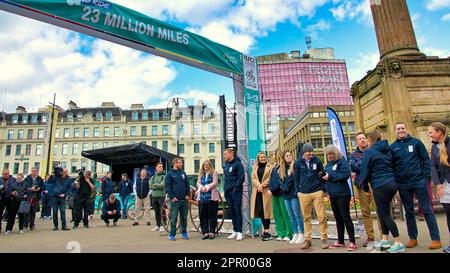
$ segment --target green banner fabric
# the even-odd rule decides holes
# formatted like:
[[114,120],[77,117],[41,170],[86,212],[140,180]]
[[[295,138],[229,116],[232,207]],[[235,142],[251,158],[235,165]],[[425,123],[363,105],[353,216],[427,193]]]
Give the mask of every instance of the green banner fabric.
[[226,46],[219,44],[196,34],[168,24],[122,6],[108,1],[96,0],[47,0],[43,1],[29,0],[2,0],[1,2],[9,3],[18,7],[42,14],[57,18],[112,35],[134,42],[151,47],[156,50],[201,64],[209,66],[235,74],[241,75],[242,71],[242,54],[239,52]]

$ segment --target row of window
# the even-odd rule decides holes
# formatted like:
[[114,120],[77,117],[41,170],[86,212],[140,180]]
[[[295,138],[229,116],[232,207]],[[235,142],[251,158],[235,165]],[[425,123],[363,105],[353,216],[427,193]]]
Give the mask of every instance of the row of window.
[[[113,116],[112,111],[107,111],[104,115],[102,111],[98,111],[95,115],[95,120],[97,121],[101,121],[105,120],[106,121],[111,121],[113,120]],[[67,112],[67,120],[68,122],[72,122],[75,118],[79,120],[83,118],[83,113],[80,112],[75,115],[71,112]],[[159,111],[156,111],[152,112],[152,120],[160,120],[160,113]],[[142,112],[141,117],[141,121],[145,121],[149,120],[149,112]],[[139,119],[139,112],[135,111],[133,112],[132,113],[132,121],[138,121]]]
[[[25,139],[25,130],[23,129],[19,129],[17,135],[17,139],[21,140]],[[15,137],[14,130],[8,130],[7,140],[13,140]],[[33,139],[34,135],[34,130],[32,129],[28,129],[27,132],[27,136],[26,134],[27,139]],[[39,139],[43,139],[44,137],[44,129],[37,129],[38,133],[37,138]]]
[[[16,175],[21,172],[22,173],[25,175],[29,174],[30,168],[29,162],[24,162],[23,165],[22,170],[20,170],[20,164],[21,163],[17,162],[15,164],[14,162],[12,173],[14,175]],[[4,163],[3,169],[8,169],[10,168],[10,164],[8,163]],[[40,168],[40,164],[39,162],[35,162],[33,166],[39,169]]]
[[[32,144],[20,145],[16,145],[14,155],[17,156],[21,156],[23,152],[24,156],[31,156],[32,152]],[[71,155],[79,155],[80,151],[80,143],[72,143],[71,148]],[[68,142],[61,145],[61,155],[69,155],[69,146]],[[38,156],[42,155],[43,144],[36,144],[34,155]],[[6,145],[5,152],[5,156],[12,156],[12,145]],[[201,152],[201,147],[199,143],[195,143],[193,146],[194,153],[197,154]],[[215,153],[215,143],[209,143],[209,153]],[[185,144],[179,144],[179,153],[184,155],[185,151]],[[162,150],[168,151],[168,141],[162,141]],[[82,143],[82,151],[86,151],[90,149],[89,143]],[[55,144],[54,147],[53,152],[56,157],[59,153],[58,148],[58,144]],[[92,145],[92,149],[99,149],[99,143],[95,142]],[[158,141],[152,141],[151,146],[158,148]],[[109,142],[103,142],[103,148],[109,148]],[[119,142],[113,142],[113,147],[119,146]]]
[[[314,134],[317,133],[319,133],[323,131],[325,133],[331,133],[331,130],[329,124],[310,124],[309,129],[310,127],[310,132]],[[348,128],[350,132],[355,132],[355,123],[353,122],[349,122],[348,124]],[[347,124],[345,123],[341,123],[342,128],[345,134],[346,131],[347,133]]]
[[[26,156],[31,156],[32,152],[32,146],[31,144],[28,144],[24,145],[16,145],[14,155],[16,156],[20,156],[23,154],[22,153]],[[35,150],[34,153],[37,157],[38,156],[42,155],[43,145],[44,144],[36,144]],[[12,145],[6,145],[5,152],[5,156],[11,156],[12,154]]]
[[[21,124],[27,124],[29,123],[34,124],[38,124],[38,121],[39,115],[37,114],[28,115],[30,114],[24,114],[22,115],[21,116]],[[12,117],[12,124],[19,124],[19,116],[18,114],[14,114]],[[44,113],[41,117],[41,121],[42,123],[46,123],[47,121],[47,115],[45,114]]]
[[[70,128],[63,128],[63,134],[61,135],[59,127],[56,131],[56,137],[70,138]],[[200,124],[194,124],[193,129],[193,135],[201,135],[201,128]],[[159,132],[159,126],[153,125],[151,128],[151,136],[158,136]],[[130,126],[130,136],[138,136],[138,126]],[[148,136],[148,126],[140,126],[140,136]],[[110,127],[103,127],[103,137],[108,137],[112,136]],[[114,137],[119,137],[123,133],[127,133],[118,127],[114,127]],[[208,134],[216,134],[216,128],[215,124],[209,124],[208,129]],[[81,134],[80,128],[73,128],[73,138],[80,138]],[[169,135],[169,125],[162,125],[162,135],[165,136]],[[100,137],[100,127],[95,127],[93,131],[93,137]],[[90,128],[83,128],[83,137],[90,137]],[[184,124],[180,124],[179,130],[180,136],[186,133]],[[19,135],[19,139],[23,139],[24,130],[19,130]],[[9,140],[9,134],[13,138],[14,131],[10,130],[8,137]],[[43,129],[41,129],[43,135]],[[20,138],[21,134],[23,138]],[[32,138],[32,131],[31,136]]]

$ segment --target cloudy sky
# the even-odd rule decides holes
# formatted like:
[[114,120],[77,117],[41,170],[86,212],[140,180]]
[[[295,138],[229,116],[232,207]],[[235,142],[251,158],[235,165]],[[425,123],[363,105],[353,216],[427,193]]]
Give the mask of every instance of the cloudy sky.
[[[65,108],[70,99],[82,106],[98,106],[103,101],[115,101],[116,105],[127,108],[133,103],[143,103],[147,107],[165,107],[171,97],[180,96],[195,104],[199,98],[213,106],[217,104],[219,94],[225,94],[229,103],[234,100],[231,80],[206,72],[110,43],[92,38],[32,20],[0,11],[0,106],[9,112],[14,111],[17,105],[23,105],[31,112],[50,101],[53,93],[57,92],[57,103]],[[304,37],[308,35],[313,38],[313,47],[333,47],[337,58],[346,59],[351,83],[360,78],[377,63],[379,56],[368,0],[179,0],[164,1],[150,0],[116,0],[112,1],[151,16],[197,33],[248,54],[255,56],[305,49]],[[420,49],[427,54],[442,57],[450,57],[450,0],[408,0]]]

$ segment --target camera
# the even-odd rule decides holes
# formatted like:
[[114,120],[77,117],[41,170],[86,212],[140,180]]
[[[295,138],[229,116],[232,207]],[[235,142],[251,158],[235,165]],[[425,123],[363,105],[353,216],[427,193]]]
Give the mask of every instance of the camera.
[[83,177],[84,179],[85,174],[84,176],[85,171],[85,167],[80,168],[82,169],[77,169],[76,172],[77,173],[79,178],[80,178],[80,181]]

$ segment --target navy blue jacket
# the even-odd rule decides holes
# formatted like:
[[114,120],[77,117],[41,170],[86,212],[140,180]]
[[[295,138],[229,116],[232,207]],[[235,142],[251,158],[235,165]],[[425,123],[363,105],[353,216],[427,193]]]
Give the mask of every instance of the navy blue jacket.
[[395,182],[395,173],[393,163],[393,156],[391,150],[387,141],[383,140],[376,143],[364,152],[364,156],[361,168],[361,180],[366,191],[368,191],[368,187],[365,186],[370,182],[373,189],[379,188],[389,183]]
[[116,214],[121,212],[121,206],[120,201],[116,199],[114,203],[110,203],[110,201],[109,199],[104,202],[103,203],[102,210],[103,214],[107,214],[110,211],[116,210]]
[[[450,182],[450,167],[445,166],[441,164],[440,159],[440,150],[435,142],[432,147],[431,154],[431,162],[432,176],[432,180],[436,185],[440,184],[444,184],[446,180],[449,184]],[[447,137],[444,142],[448,156],[449,162],[450,164],[450,137]]]
[[131,180],[127,178],[127,180],[126,181],[122,181],[120,182],[118,187],[119,189],[119,194],[122,198],[123,197],[130,195],[133,191],[133,184]]
[[185,200],[185,196],[189,196],[190,192],[190,188],[187,177],[186,173],[182,170],[171,170],[166,176],[165,180],[166,190],[167,193],[170,199],[172,199],[175,197],[179,200]]
[[272,193],[272,195],[278,197],[282,195],[281,189],[280,187],[279,166],[275,166],[277,167],[274,167],[271,173],[269,181],[269,189]]
[[29,188],[36,187],[40,188],[40,190],[36,192],[31,191],[31,197],[33,198],[40,199],[41,195],[41,192],[45,190],[45,185],[43,179],[38,175],[34,182],[31,175],[29,175],[25,178],[24,182],[29,183],[27,184],[31,187]]
[[403,139],[398,139],[390,145],[394,159],[396,175],[396,181],[399,185],[399,187],[403,187],[417,183],[425,183],[431,181],[431,161],[425,146],[420,140],[407,135],[407,137]]
[[325,172],[327,173],[329,177],[325,184],[325,188],[328,193],[329,197],[338,197],[352,195],[348,184],[348,180],[351,175],[351,171],[348,162],[343,158],[336,161],[332,161],[328,162],[325,168]]
[[313,156],[310,161],[311,169],[308,168],[306,164],[307,164],[305,159],[301,158],[295,162],[294,167],[294,180],[297,193],[298,192],[307,194],[317,192],[323,190],[323,181],[320,175],[324,172],[323,164],[319,158]]
[[102,199],[104,200],[110,196],[113,192],[113,186],[112,181],[105,176],[104,178],[103,176],[103,181],[101,184],[102,195]]
[[144,199],[148,197],[150,190],[149,183],[149,179],[148,177],[144,178],[144,182],[139,176],[138,178],[136,178],[135,186],[136,194],[139,199]]
[[[296,198],[298,198],[296,194],[297,192],[294,181],[294,174],[293,174],[289,176],[289,173],[290,165],[287,165],[286,168],[285,180],[281,180],[281,178],[279,181],[281,192],[285,200],[290,200]],[[279,171],[275,172],[277,177],[279,178]],[[272,174],[274,173],[273,171]]]
[[[1,191],[1,199],[10,199],[13,187],[16,182],[16,179],[12,176],[10,175],[8,178],[8,183],[6,187]],[[3,177],[0,177],[0,183],[3,184]]]
[[235,157],[231,162],[227,162],[224,167],[224,191],[233,190],[234,192],[238,192],[243,190],[243,184],[245,181],[245,170],[239,158]]
[[66,196],[70,194],[72,183],[72,179],[68,176],[63,180],[62,178],[51,176],[49,179],[48,183],[51,184],[51,190],[48,194],[52,197],[58,197],[59,199],[59,195],[63,194]]
[[350,165],[351,171],[352,171],[356,174],[355,177],[354,181],[354,185],[359,188],[362,186],[361,183],[360,172],[361,174],[361,168],[363,157],[363,152],[358,146],[357,149],[353,152],[351,153],[350,158]]

